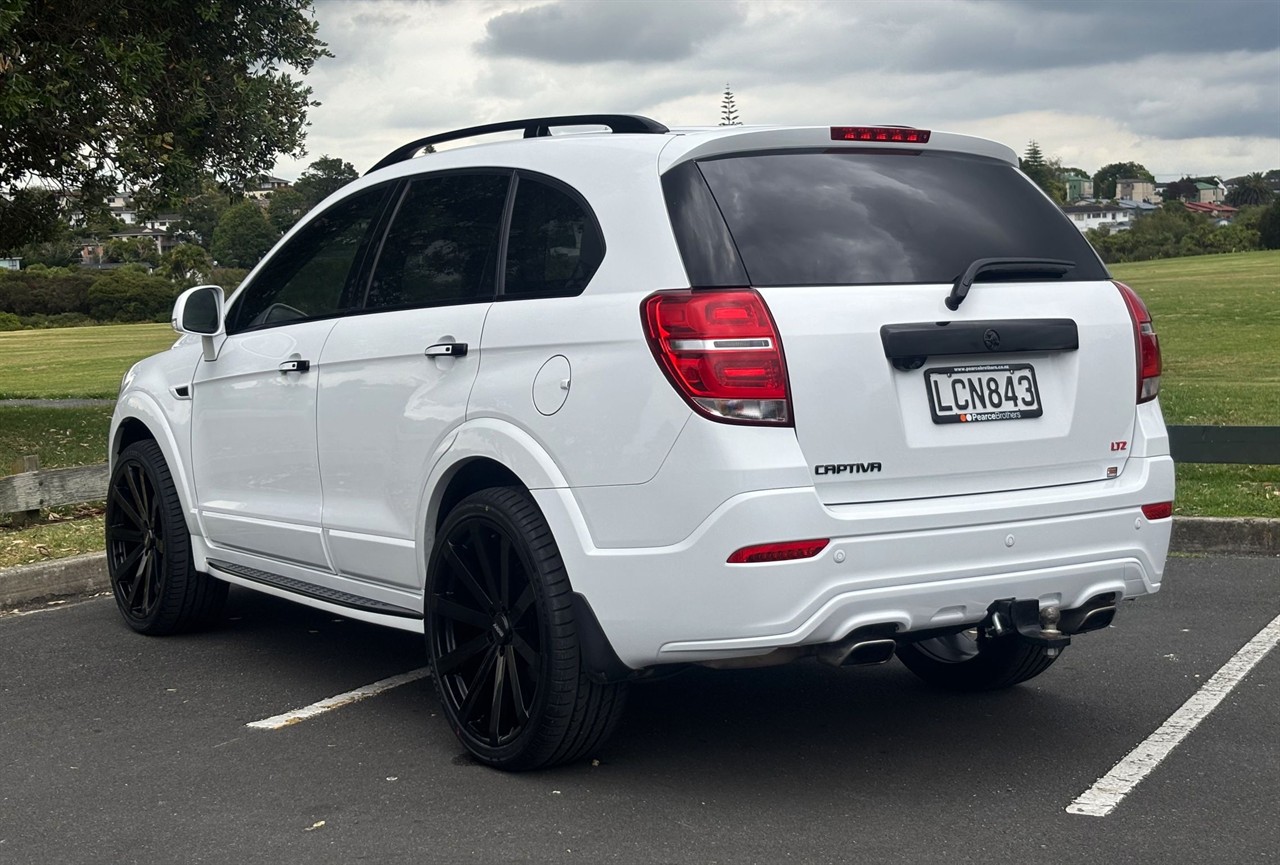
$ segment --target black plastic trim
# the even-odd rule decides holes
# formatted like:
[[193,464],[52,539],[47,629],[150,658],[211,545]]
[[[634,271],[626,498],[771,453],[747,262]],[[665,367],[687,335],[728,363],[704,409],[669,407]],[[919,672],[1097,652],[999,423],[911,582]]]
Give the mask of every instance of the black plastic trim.
[[417,619],[423,619],[422,614],[413,610],[320,586],[250,567],[209,559],[207,564],[212,568],[242,578],[288,591],[295,594],[358,610],[385,615]]
[[617,655],[586,598],[578,592],[571,592],[571,600],[579,644],[580,658],[583,670],[595,681],[601,683],[619,682],[636,677],[640,672],[625,665]]
[[551,127],[597,125],[607,126],[612,133],[653,134],[663,134],[670,131],[667,127],[649,118],[637,115],[613,114],[587,114],[544,117],[501,122],[471,127],[419,138],[400,147],[390,153],[371,168],[367,174],[396,163],[410,159],[426,146],[505,131],[523,130],[524,138],[549,137]]
[[918,368],[929,356],[971,355],[975,354],[986,355],[1038,351],[1073,351],[1079,348],[1078,326],[1073,319],[1016,319],[974,321],[901,323],[883,325],[880,330],[885,356],[894,361],[920,361],[909,364],[907,368]]
[[690,285],[696,287],[743,287],[751,284],[736,244],[710,189],[696,163],[691,161],[676,166],[662,176],[662,186],[670,221]]

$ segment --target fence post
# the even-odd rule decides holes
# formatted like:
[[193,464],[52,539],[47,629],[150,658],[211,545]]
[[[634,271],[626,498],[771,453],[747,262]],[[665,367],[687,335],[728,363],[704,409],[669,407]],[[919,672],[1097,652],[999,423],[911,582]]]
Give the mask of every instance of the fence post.
[[[11,515],[11,527],[18,528],[29,526],[39,522],[41,517],[41,510],[37,509],[16,512]],[[38,471],[40,467],[40,458],[36,455],[26,455],[14,461],[11,467],[11,474],[17,474]]]

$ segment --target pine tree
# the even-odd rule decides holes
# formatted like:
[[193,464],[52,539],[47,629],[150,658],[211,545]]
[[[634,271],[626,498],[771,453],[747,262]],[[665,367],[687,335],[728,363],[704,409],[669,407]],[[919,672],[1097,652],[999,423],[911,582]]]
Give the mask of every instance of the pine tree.
[[742,125],[738,117],[734,95],[729,85],[730,84],[726,84],[721,106],[721,121],[719,125],[723,126]]

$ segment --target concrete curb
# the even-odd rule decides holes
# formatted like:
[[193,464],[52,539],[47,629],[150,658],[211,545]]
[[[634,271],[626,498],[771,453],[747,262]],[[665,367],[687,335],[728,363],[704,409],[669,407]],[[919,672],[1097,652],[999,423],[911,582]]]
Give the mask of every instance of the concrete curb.
[[94,553],[13,567],[0,570],[0,610],[14,608],[49,599],[98,593],[110,589],[106,568],[106,553]]
[[1261,555],[1280,555],[1280,519],[1242,518],[1175,517],[1171,542],[1171,551],[1189,553],[1215,553]]
[[[110,587],[106,572],[105,553],[96,553],[0,570],[0,609],[11,609],[50,599],[109,591]],[[1170,552],[1193,553],[1215,553],[1241,555],[1280,555],[1280,519],[1175,517]]]

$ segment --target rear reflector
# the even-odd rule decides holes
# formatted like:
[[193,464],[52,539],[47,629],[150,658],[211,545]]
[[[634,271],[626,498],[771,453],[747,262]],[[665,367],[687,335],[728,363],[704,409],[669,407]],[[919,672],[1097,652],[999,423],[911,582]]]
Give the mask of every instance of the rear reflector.
[[1134,329],[1136,354],[1138,361],[1137,388],[1137,403],[1147,402],[1159,395],[1162,360],[1158,338],[1153,326],[1152,318],[1145,304],[1133,289],[1117,281],[1114,283],[1122,295],[1129,310]]
[[686,289],[654,293],[642,303],[642,316],[650,349],[673,385],[695,410],[715,420],[748,424],[791,425],[786,373],[779,336],[764,301],[752,288],[713,290]]
[[727,562],[736,564],[780,562],[814,557],[828,545],[830,539],[816,539],[810,540],[771,543],[745,547],[728,556]]
[[903,143],[928,143],[931,132],[926,130],[903,127],[831,126],[831,139],[839,141],[861,141]]
[[1145,517],[1149,520],[1156,520],[1167,519],[1171,517],[1173,509],[1173,502],[1164,502],[1159,503],[1143,505],[1141,509]]

